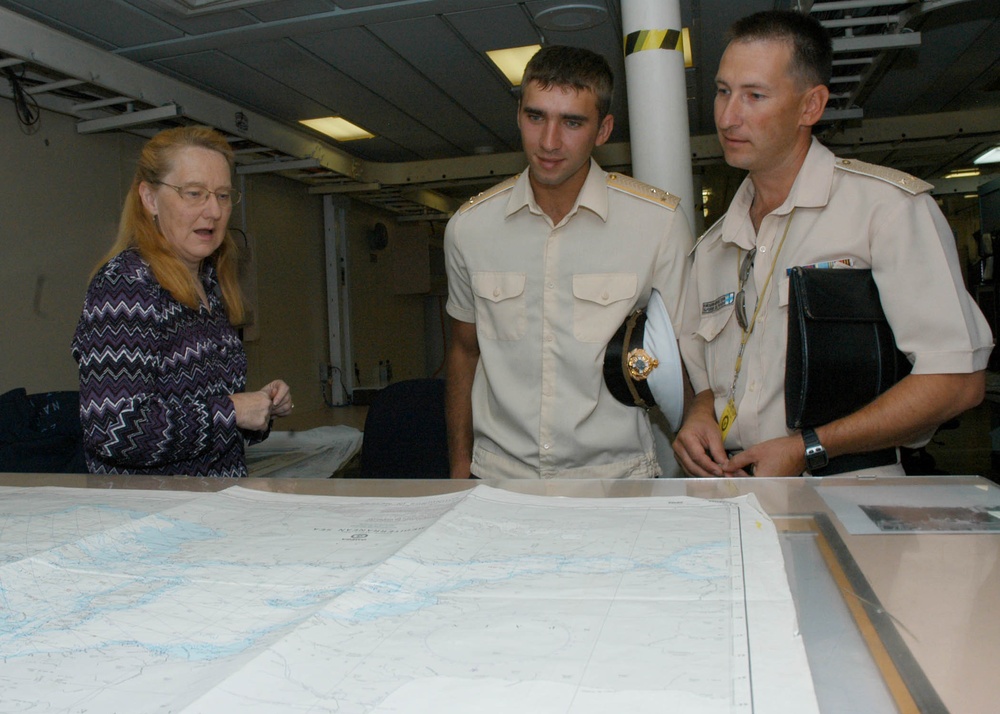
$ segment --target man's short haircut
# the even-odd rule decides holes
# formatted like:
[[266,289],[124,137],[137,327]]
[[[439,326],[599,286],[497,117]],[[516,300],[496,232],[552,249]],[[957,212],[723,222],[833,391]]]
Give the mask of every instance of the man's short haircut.
[[818,21],[811,17],[795,11],[776,11],[759,12],[737,20],[730,28],[727,34],[728,42],[781,41],[791,43],[793,50],[790,71],[793,76],[811,86],[822,84],[829,86],[832,69],[832,42],[828,33]]
[[563,87],[571,87],[579,91],[588,90],[593,91],[597,99],[598,114],[601,122],[610,111],[613,88],[613,74],[607,60],[601,55],[586,49],[559,45],[545,46],[533,56],[526,66],[522,80],[522,88],[532,82],[537,82],[544,90],[554,86]]

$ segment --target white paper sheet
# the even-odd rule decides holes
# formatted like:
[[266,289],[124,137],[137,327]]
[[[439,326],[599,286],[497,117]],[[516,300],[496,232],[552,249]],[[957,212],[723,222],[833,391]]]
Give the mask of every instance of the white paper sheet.
[[249,475],[255,477],[295,478],[329,478],[361,450],[363,434],[360,430],[344,425],[319,427],[301,432],[272,432],[265,441],[247,447],[246,453]]
[[752,497],[723,501],[684,498],[572,499],[519,495],[480,485],[469,492],[410,499],[344,498],[261,493],[236,487],[214,494],[0,488],[0,674],[4,706],[16,711],[353,712],[604,712],[809,713],[818,711],[775,531]]

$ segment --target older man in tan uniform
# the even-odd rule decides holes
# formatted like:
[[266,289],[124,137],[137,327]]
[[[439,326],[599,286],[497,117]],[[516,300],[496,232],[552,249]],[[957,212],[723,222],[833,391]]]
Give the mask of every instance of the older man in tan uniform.
[[[679,342],[696,396],[673,446],[681,464],[691,475],[793,476],[824,467],[830,458],[925,442],[937,425],[981,401],[984,393],[984,372],[993,343],[988,325],[963,285],[952,232],[923,181],[886,168],[836,157],[811,136],[811,128],[820,118],[829,95],[830,40],[818,23],[795,12],[764,12],[736,23],[717,75],[716,124],[728,164],[749,170],[727,213],[696,244],[693,288]],[[913,372],[861,410],[811,430],[794,431],[786,427],[785,384],[789,267],[814,266],[833,270],[870,268],[898,346],[911,362]],[[898,463],[877,468],[880,473],[903,473]]]

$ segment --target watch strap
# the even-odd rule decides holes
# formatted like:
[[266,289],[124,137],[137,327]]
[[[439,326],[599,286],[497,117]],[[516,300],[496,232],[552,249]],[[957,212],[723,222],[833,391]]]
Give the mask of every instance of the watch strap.
[[814,470],[823,468],[828,464],[829,460],[826,450],[822,445],[814,429],[807,428],[800,431],[805,445],[805,459],[810,473]]

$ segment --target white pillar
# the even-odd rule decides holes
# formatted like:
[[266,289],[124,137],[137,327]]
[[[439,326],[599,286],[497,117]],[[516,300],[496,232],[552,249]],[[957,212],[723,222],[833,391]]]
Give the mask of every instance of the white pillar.
[[684,64],[679,38],[682,29],[679,0],[621,0],[623,31],[625,35],[625,63],[633,173],[636,178],[681,197],[683,210],[695,231],[690,140]]

